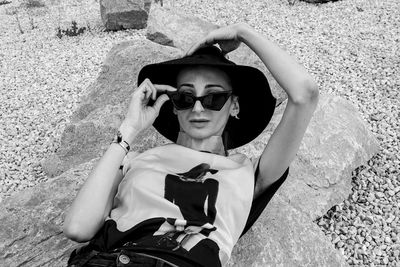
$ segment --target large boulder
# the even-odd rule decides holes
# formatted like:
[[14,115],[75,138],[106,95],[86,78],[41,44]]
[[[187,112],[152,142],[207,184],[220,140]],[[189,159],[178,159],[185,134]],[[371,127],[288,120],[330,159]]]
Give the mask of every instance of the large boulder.
[[[212,30],[218,28],[219,26],[203,20],[199,18],[187,15],[177,11],[169,7],[163,7],[154,3],[150,9],[146,36],[150,40],[159,44],[173,46],[185,51],[190,48],[192,44]],[[277,99],[277,105],[278,105],[287,98],[287,95],[270,73],[262,62],[251,49],[249,49],[246,45],[242,44],[238,49],[228,54],[228,58],[238,64],[251,66],[262,70],[268,79],[273,94]]]
[[209,22],[203,20],[197,17],[186,15],[179,12],[168,7],[163,7],[157,4],[153,4],[150,9],[150,11],[147,26],[147,31],[146,35],[148,39],[160,44],[165,45],[173,46],[185,51],[200,37],[205,36],[210,31],[218,28],[218,26]]
[[[178,49],[157,44],[147,40],[140,41],[129,41],[123,42],[113,47],[106,58],[96,82],[91,85],[87,94],[82,98],[79,106],[72,116],[62,135],[60,146],[56,153],[42,162],[42,167],[49,176],[54,177],[74,166],[100,156],[109,145],[123,119],[133,91],[136,87],[137,76],[141,68],[148,64],[178,57],[182,54]],[[164,143],[165,139],[151,128],[136,139],[142,141],[133,144],[132,148],[141,151],[154,145]]]
[[[230,266],[346,266],[345,260],[325,237],[323,233],[313,221],[317,216],[345,198],[350,190],[351,170],[366,162],[377,150],[377,144],[350,102],[336,96],[322,95],[318,106],[287,179],[253,227],[240,239],[233,252]],[[97,159],[74,167],[60,176],[45,183],[5,199],[0,210],[0,223],[2,227],[0,231],[0,261],[5,263],[5,266],[64,266],[70,252],[76,244],[66,239],[61,232],[61,227],[65,210],[72,200]],[[284,103],[277,110],[270,124],[262,135],[249,144],[236,150],[245,154],[249,157],[258,157],[284,112]],[[159,144],[158,135],[154,134],[140,141],[145,148]],[[88,119],[98,113],[93,112],[86,117]]]
[[271,201],[261,216],[253,226],[249,232],[240,239],[233,252],[228,266],[330,266],[335,267],[348,266],[343,256],[334,247],[315,223],[312,222],[308,216],[292,206],[278,193]]
[[[351,174],[353,170],[367,162],[378,150],[378,144],[372,133],[368,129],[366,125],[351,102],[338,96],[330,95],[320,95],[318,106],[310,122],[295,159],[291,165],[288,180],[282,188],[281,194],[293,207],[306,214],[313,220],[325,214],[328,209],[342,202],[351,193]],[[280,120],[287,101],[278,107],[265,132],[249,144],[236,150],[252,157],[258,157],[261,153],[270,136]]]
[[104,25],[107,30],[135,29],[142,29],[146,27],[147,23],[148,15],[151,4],[151,0],[100,0],[100,8],[101,18]]
[[65,237],[62,232],[62,226],[64,213],[68,208],[81,185],[91,170],[95,161],[92,161],[76,167],[65,173],[61,176],[48,182],[40,184],[34,187],[16,194],[11,197],[4,199],[0,208],[0,266],[14,267],[19,266],[42,267],[47,266],[49,267],[66,266],[66,261],[76,244]]

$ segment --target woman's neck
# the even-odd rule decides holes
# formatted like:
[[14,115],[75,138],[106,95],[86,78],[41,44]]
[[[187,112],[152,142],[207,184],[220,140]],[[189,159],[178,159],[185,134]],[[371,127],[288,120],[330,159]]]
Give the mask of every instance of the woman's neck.
[[210,153],[226,156],[227,154],[225,150],[221,136],[212,136],[208,138],[199,140],[200,139],[195,139],[183,132],[179,132],[178,138],[176,143],[183,146],[199,151],[203,151],[212,152]]

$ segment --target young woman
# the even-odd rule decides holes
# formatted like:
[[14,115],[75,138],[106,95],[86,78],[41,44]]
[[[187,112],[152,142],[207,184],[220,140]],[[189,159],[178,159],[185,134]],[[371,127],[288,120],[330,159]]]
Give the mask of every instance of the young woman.
[[[249,229],[287,176],[289,165],[295,156],[318,101],[318,89],[310,75],[283,50],[245,24],[236,24],[214,30],[193,45],[182,58],[145,66],[139,73],[138,88],[134,90],[129,108],[115,139],[98,163],[78,194],[65,218],[64,233],[70,238],[78,242],[91,241],[88,245],[73,252],[69,261],[69,266],[222,266],[226,264],[239,237]],[[225,54],[237,48],[242,42],[255,52],[288,95],[288,102],[281,120],[267,144],[260,158],[252,162],[241,154],[229,155],[227,150],[241,146],[253,140],[264,130],[273,114],[275,103],[265,76],[255,68],[237,65],[225,58]],[[142,153],[128,152],[139,133],[151,125],[173,143],[151,149]]]

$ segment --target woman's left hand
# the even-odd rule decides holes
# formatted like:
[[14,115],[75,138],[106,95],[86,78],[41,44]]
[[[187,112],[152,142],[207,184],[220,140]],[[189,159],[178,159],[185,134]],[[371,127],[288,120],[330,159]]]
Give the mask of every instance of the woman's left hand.
[[192,54],[199,48],[215,44],[219,45],[223,53],[226,54],[236,49],[240,46],[241,41],[239,35],[241,30],[246,27],[250,27],[246,24],[242,23],[237,23],[239,24],[235,24],[219,28],[210,32],[205,36],[196,42],[187,50],[186,54],[187,56]]

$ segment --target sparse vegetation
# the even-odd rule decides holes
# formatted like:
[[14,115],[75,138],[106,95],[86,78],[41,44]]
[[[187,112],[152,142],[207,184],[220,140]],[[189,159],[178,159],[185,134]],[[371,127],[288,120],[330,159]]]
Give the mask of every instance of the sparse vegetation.
[[13,15],[15,18],[17,22],[18,27],[21,34],[25,33],[24,32],[21,26],[21,24],[18,16],[18,12],[17,8],[13,7],[6,10],[6,12],[7,15]]
[[60,38],[60,39],[64,36],[68,36],[72,37],[73,36],[77,36],[84,33],[85,32],[87,28],[85,27],[78,27],[76,21],[72,21],[71,24],[71,28],[68,28],[65,30],[60,27],[57,28],[57,32],[56,36]]
[[36,8],[45,7],[45,4],[39,0],[25,0],[24,6],[25,4],[26,8]]
[[12,2],[10,1],[4,0],[0,0],[0,6],[3,5],[9,4]]

